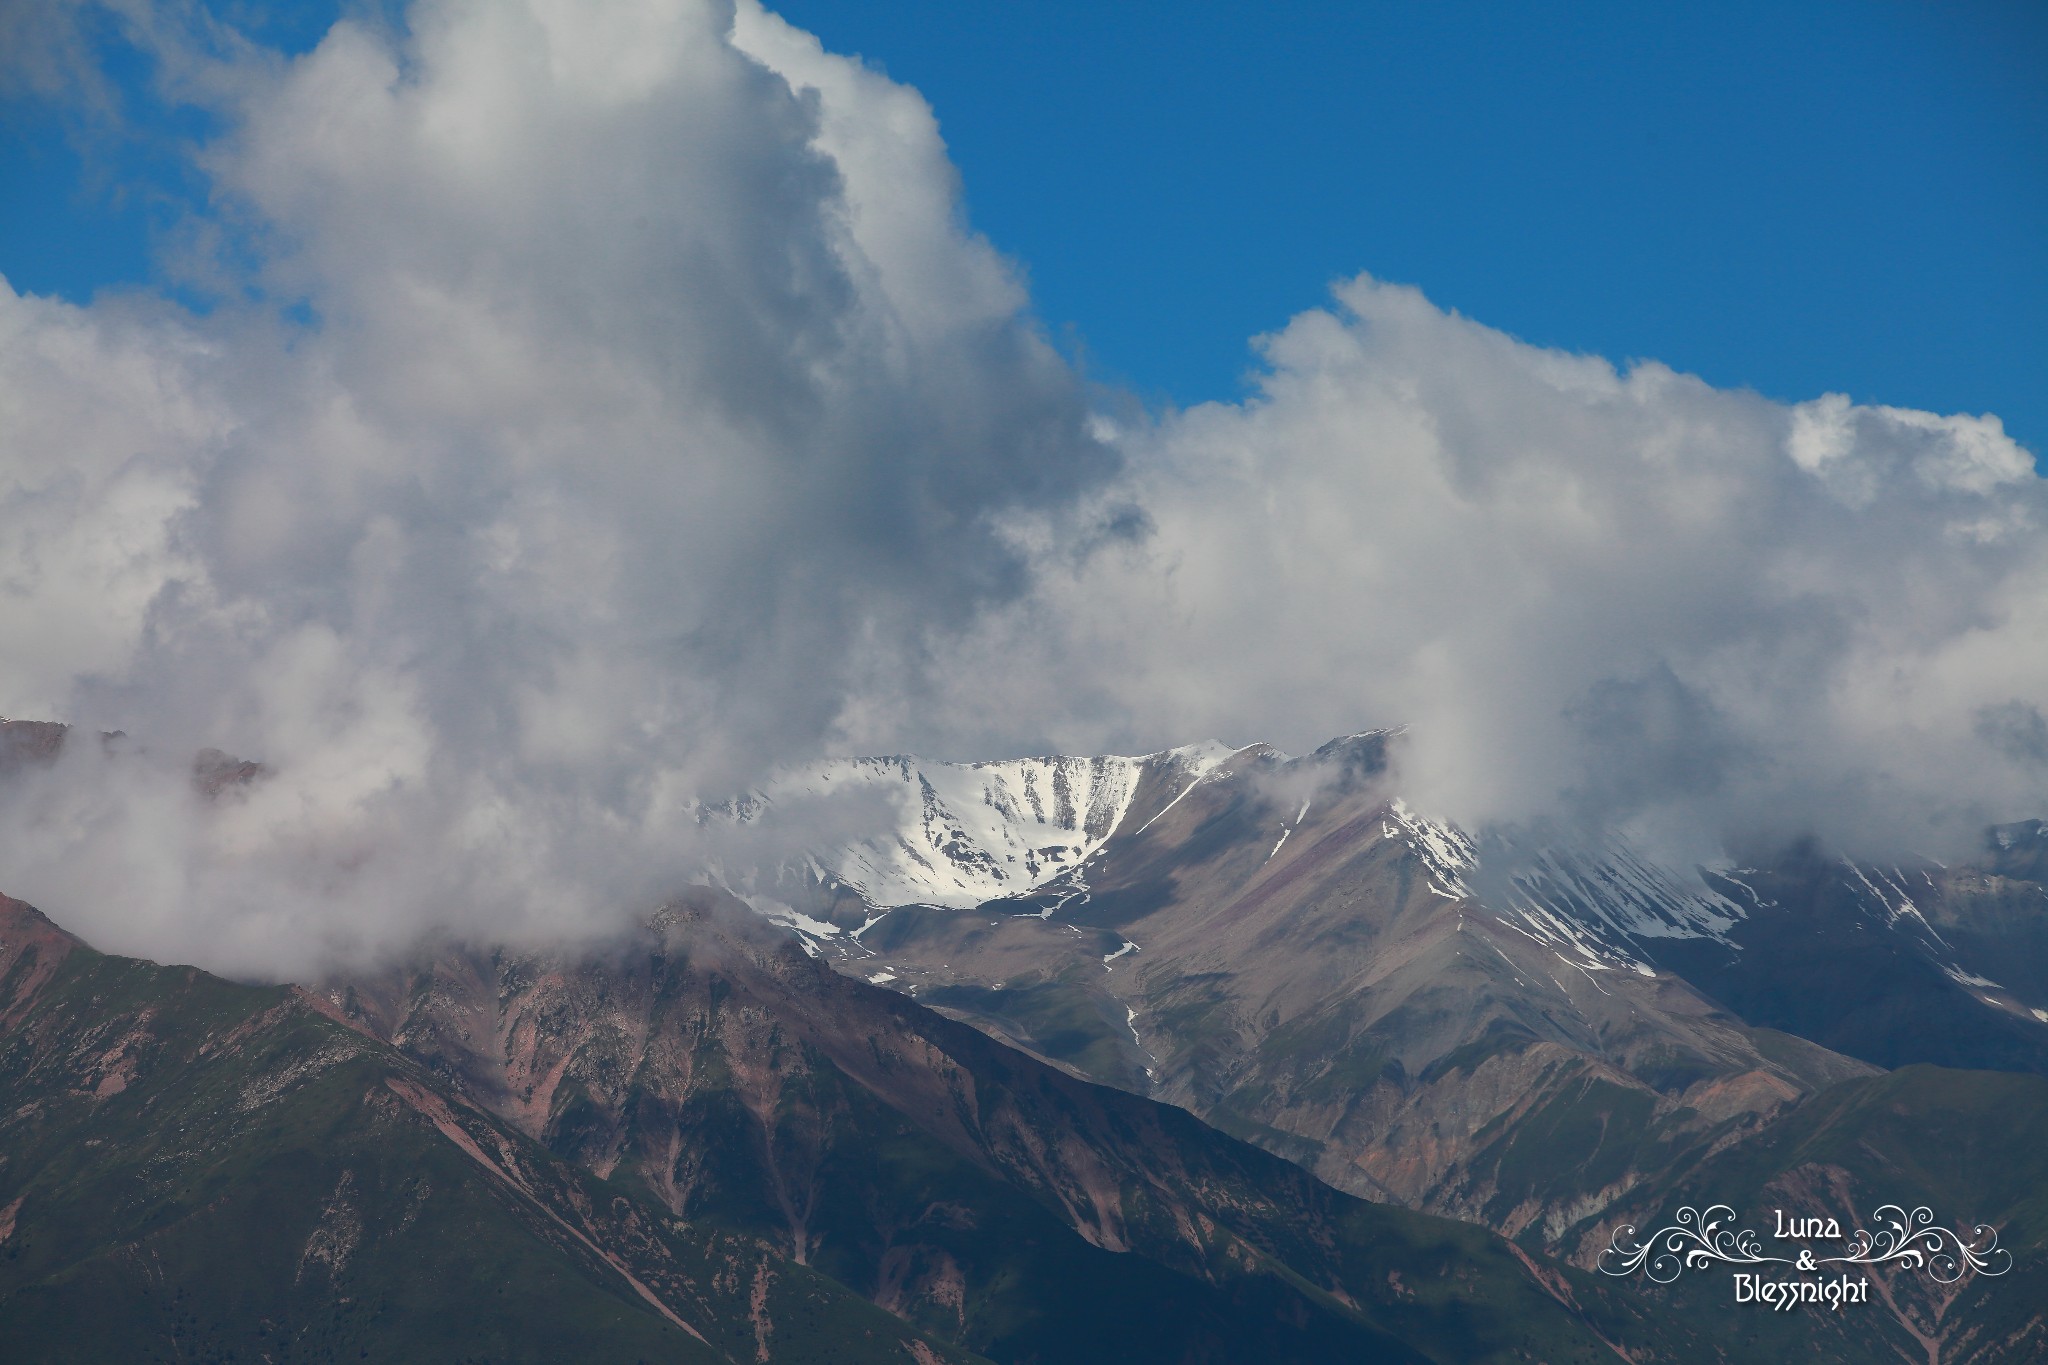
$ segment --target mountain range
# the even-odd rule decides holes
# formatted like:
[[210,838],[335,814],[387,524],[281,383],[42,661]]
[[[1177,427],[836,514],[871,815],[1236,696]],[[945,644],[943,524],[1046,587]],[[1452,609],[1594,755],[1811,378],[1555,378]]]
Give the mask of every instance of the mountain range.
[[[778,811],[847,788],[894,822],[757,867],[725,867],[616,938],[551,949],[433,940],[385,968],[288,986],[248,985],[95,952],[19,901],[0,902],[0,1326],[26,1359],[916,1360],[1085,1361],[2040,1359],[2048,1343],[2048,1161],[2033,1138],[2048,1118],[2048,837],[2038,823],[1996,829],[1970,864],[1852,862],[1800,845],[1758,868],[1665,868],[1618,838],[1475,837],[1411,809],[1394,790],[1387,732],[1344,737],[1306,757],[1204,744],[1148,756],[939,764],[898,757],[822,763],[706,812],[706,819],[771,825]],[[1877,1301],[1853,1313],[1736,1311],[1724,1275],[1684,1275],[1667,1287],[1598,1273],[1615,1237],[1707,1203],[1846,1219],[1894,1202],[1997,1229],[2011,1269],[1943,1286],[1901,1268],[1871,1272]],[[0,727],[7,764],[46,762],[64,732]],[[223,801],[262,770],[211,754],[194,779]]]
[[[1665,867],[1618,836],[1472,835],[1410,809],[1393,787],[1390,731],[1345,736],[1300,759],[1263,747],[1195,746],[1136,759],[1045,759],[959,766],[868,759],[860,771],[902,783],[900,827],[853,848],[823,850],[736,888],[844,970],[914,997],[1083,1077],[1172,1102],[1356,1195],[1480,1223],[1528,1247],[1590,1267],[1620,1225],[1645,1220],[1727,1151],[1756,1151],[1851,1090],[1938,1068],[2007,1074],[1985,1085],[2034,1087],[2048,1070],[2048,832],[2039,821],[1995,828],[1967,864],[1906,857],[1878,866],[1794,842],[1762,867]],[[1029,884],[965,905],[973,868],[1011,867],[1020,845],[1045,850]],[[1112,813],[1083,818],[1073,792],[1114,791]],[[914,883],[905,868],[922,875],[923,899],[889,905]]]

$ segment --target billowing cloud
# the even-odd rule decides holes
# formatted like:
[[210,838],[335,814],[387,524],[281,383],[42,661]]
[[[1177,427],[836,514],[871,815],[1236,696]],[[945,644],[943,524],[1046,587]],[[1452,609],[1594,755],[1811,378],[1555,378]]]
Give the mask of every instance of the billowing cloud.
[[[0,714],[60,717],[125,739],[70,744],[56,769],[0,785],[0,881],[109,947],[247,972],[296,973],[438,930],[516,937],[596,928],[655,903],[704,864],[691,804],[827,750],[979,757],[1265,738],[1297,750],[1368,725],[1408,724],[1401,780],[1415,804],[1473,826],[1564,819],[1627,825],[1688,857],[1793,834],[1928,850],[1975,836],[1983,821],[2048,811],[2048,507],[2031,461],[1990,418],[1946,417],[1826,398],[1791,407],[1670,372],[1539,350],[1364,277],[1266,340],[1257,396],[1152,419],[1091,391],[1042,341],[1014,270],[960,221],[957,179],[924,101],[755,7],[702,0],[417,0],[398,27],[348,21],[290,61],[213,26],[199,10],[120,0],[127,33],[153,49],[170,97],[203,103],[223,130],[196,152],[213,197],[181,232],[183,269],[225,301],[203,317],[144,293],[77,306],[0,289]],[[271,775],[211,801],[194,792],[189,757],[204,746],[263,760]],[[86,52],[45,9],[35,28],[44,91]],[[815,811],[792,822],[837,828],[874,812]]]
[[1338,287],[1335,308],[1307,312],[1264,341],[1257,396],[1240,405],[1204,405],[1128,437],[1129,475],[1096,496],[1145,509],[1152,535],[1078,557],[1048,548],[1039,592],[988,617],[961,676],[967,730],[998,686],[1010,713],[1087,721],[1091,742],[1143,747],[1200,734],[1269,738],[1296,749],[1369,724],[1408,724],[1402,780],[1417,803],[1474,827],[1564,819],[1632,826],[1676,854],[1703,857],[1811,832],[1845,847],[1926,850],[1976,845],[1984,823],[2048,810],[2036,708],[2048,694],[2048,496],[2031,460],[1992,417],[1945,417],[1824,397],[1794,407],[1712,387],[1652,362],[1627,368],[1535,347],[1432,306],[1418,291],[1361,278]]
[[[690,859],[688,799],[727,790],[824,743],[859,680],[916,674],[928,639],[1022,589],[1025,561],[993,528],[1020,510],[1055,515],[1116,462],[1092,435],[1083,386],[1033,329],[1011,267],[960,224],[955,173],[923,100],[753,9],[691,0],[432,0],[411,7],[403,33],[344,22],[294,62],[155,22],[137,27],[187,99],[210,98],[228,130],[201,151],[218,207],[187,236],[221,243],[212,266],[235,292],[206,318],[138,298],[79,307],[0,291],[0,714],[59,717],[147,742],[109,786],[87,745],[6,821],[5,878],[111,945],[232,965],[271,963],[297,939],[346,947],[427,922],[576,925],[671,887]],[[217,817],[196,814],[177,764],[202,744],[262,759],[275,773]]]

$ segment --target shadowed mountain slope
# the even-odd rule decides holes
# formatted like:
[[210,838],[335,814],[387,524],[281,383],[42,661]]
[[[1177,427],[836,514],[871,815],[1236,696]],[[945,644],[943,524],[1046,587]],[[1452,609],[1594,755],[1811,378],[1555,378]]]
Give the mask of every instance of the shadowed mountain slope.
[[999,1360],[1517,1360],[1523,1351],[1562,1361],[1612,1353],[1602,1337],[1636,1339],[1657,1359],[1662,1331],[1591,1278],[1544,1267],[1479,1229],[1359,1202],[1171,1107],[1077,1080],[893,993],[842,977],[723,893],[705,891],[658,917],[647,938],[599,958],[449,952],[408,971],[322,987],[337,1010],[395,1044],[552,1149],[690,1221],[771,1237],[779,1249],[923,1325]]
[[70,938],[25,904],[0,898],[0,1338],[8,1361],[294,1360],[597,1361],[973,1361],[752,1239],[687,1225],[606,1186],[456,1097],[399,1053],[335,1021],[294,990],[237,986],[197,971],[102,955]]
[[[1917,1065],[1828,1087],[1755,1137],[1635,1194],[1583,1233],[1577,1258],[1590,1265],[1620,1224],[1633,1224],[1644,1233],[1668,1224],[1677,1208],[1729,1204],[1761,1235],[1767,1254],[1788,1254],[1772,1235],[1777,1218],[1840,1219],[1846,1239],[1856,1227],[1881,1228],[1878,1212],[1889,1204],[1901,1220],[1924,1207],[1931,1227],[1949,1228],[1984,1252],[1994,1274],[1966,1273],[1948,1286],[1908,1261],[1870,1270],[1871,1300],[1857,1311],[1748,1314],[1728,1339],[1743,1350],[1738,1359],[1902,1360],[1942,1365],[2016,1365],[2048,1359],[2048,1150],[2039,1139],[2048,1126],[2048,1079],[2033,1075],[1955,1070]],[[1726,1314],[1729,1292],[1725,1275],[1682,1276],[1666,1291],[1637,1279],[1645,1295],[1678,1316]],[[1844,1242],[1823,1243],[1817,1254],[1842,1254]]]
[[[1455,831],[1419,818],[1385,790],[1386,735],[1360,735],[1296,761],[1257,747],[1240,751],[1189,784],[1138,788],[1122,825],[1076,875],[971,912],[919,905],[889,911],[860,934],[817,939],[843,969],[909,992],[1075,1072],[1169,1101],[1307,1167],[1340,1188],[1546,1240],[1631,1187],[1737,1139],[1818,1086],[1871,1068],[1795,1038],[1759,1031],[1678,977],[1604,936],[1491,905],[1474,890],[1473,848]],[[1563,1167],[1515,1159],[1523,1124],[1546,1110],[1591,1122],[1591,1148]]]

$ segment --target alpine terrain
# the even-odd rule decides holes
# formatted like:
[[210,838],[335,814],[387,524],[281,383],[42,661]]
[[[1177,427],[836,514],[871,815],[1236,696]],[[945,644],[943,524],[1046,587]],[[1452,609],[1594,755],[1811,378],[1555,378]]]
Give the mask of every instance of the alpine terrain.
[[[1620,841],[1476,840],[1407,806],[1390,787],[1389,733],[1368,733],[1294,760],[1265,747],[1194,746],[1149,756],[934,765],[903,757],[820,764],[703,816],[767,828],[778,810],[838,789],[892,823],[758,867],[720,867],[624,934],[560,948],[433,940],[382,967],[289,986],[248,985],[95,951],[19,900],[0,901],[0,1328],[22,1360],[1388,1361],[1713,1362],[1794,1358],[2020,1362],[2048,1351],[2048,1157],[2031,1138],[2048,1118],[2041,1054],[2047,841],[2038,825],[1993,830],[1978,864],[1865,866],[1797,847],[1764,868],[1660,868]],[[1898,1264],[1867,1271],[1875,1297],[1854,1311],[1732,1312],[1725,1273],[1656,1281],[1603,1274],[1601,1252],[1713,1202],[1759,1222],[1930,1206],[1946,1226],[1995,1228],[2000,1261],[1944,1284]],[[74,738],[60,726],[0,726],[0,781],[56,759]],[[192,771],[205,801],[236,802],[264,768],[209,752]]]
[[[1874,866],[1795,844],[1760,867],[1662,867],[1617,837],[1472,836],[1408,807],[1391,784],[1388,731],[1336,739],[1305,758],[1209,743],[1143,757],[935,764],[900,758],[835,765],[785,780],[796,791],[846,781],[895,785],[900,822],[892,832],[739,880],[733,887],[844,971],[902,992],[1083,1077],[1171,1102],[1362,1197],[1481,1223],[1529,1247],[1591,1267],[1618,1227],[1646,1222],[1711,1171],[1786,1150],[1787,1134],[1833,1113],[1827,1131],[1867,1157],[1874,1139],[1846,1120],[1874,1093],[1957,1142],[1978,1108],[1984,1144],[2008,1140],[1990,1095],[2034,1105],[2048,1085],[2048,830],[2039,821],[1988,830],[1980,858],[1951,866],[1908,856]],[[1981,1312],[1895,1302],[1886,1309],[1890,1346],[1940,1359],[1988,1359]],[[2039,1208],[1934,1199],[1943,1216],[2040,1234]],[[1759,1208],[1820,1177],[1801,1160],[1750,1185]],[[2047,1350],[2038,1314],[2023,1314],[2028,1350]],[[1873,1174],[1861,1201],[1906,1199]],[[2010,1296],[2016,1282],[1986,1280],[1972,1292]],[[773,787],[738,814],[755,818],[777,798]],[[1838,1163],[1822,1182],[1846,1196]]]

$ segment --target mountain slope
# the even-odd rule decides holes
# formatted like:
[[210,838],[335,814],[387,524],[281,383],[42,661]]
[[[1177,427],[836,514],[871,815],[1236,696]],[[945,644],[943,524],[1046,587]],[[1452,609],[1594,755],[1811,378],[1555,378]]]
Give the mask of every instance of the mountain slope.
[[729,898],[705,891],[659,919],[652,940],[599,957],[453,953],[385,979],[331,983],[322,993],[353,1020],[396,1043],[556,1151],[693,1221],[771,1237],[782,1250],[921,1323],[998,1360],[1275,1360],[1584,1358],[1607,1351],[1600,1337],[1633,1334],[1656,1359],[1660,1328],[1638,1318],[1627,1299],[1581,1277],[1570,1305],[1513,1250],[1480,1230],[1360,1203],[1170,1107],[1076,1081],[894,994],[838,976]]
[[[1864,1310],[1800,1314],[1797,1325],[1781,1321],[1787,1314],[1753,1314],[1741,1339],[1754,1359],[1914,1360],[1939,1365],[2016,1365],[2048,1358],[2048,1153],[2037,1137],[2048,1122],[2048,1079],[2029,1075],[1914,1066],[1829,1087],[1757,1136],[1637,1193],[1585,1233],[1581,1252],[1588,1263],[1622,1222],[1647,1230],[1667,1224],[1678,1207],[1730,1203],[1768,1240],[1777,1217],[1840,1218],[1845,1231],[1869,1225],[1882,1205],[1928,1209],[1934,1226],[1953,1228],[1982,1248],[1989,1244],[1974,1229],[1995,1228],[1998,1246],[2011,1257],[1987,1256],[1998,1275],[1971,1273],[1946,1286],[1912,1265],[1876,1269],[1870,1302]],[[1637,1280],[1641,1290],[1674,1313],[1726,1311],[1726,1277],[1681,1277],[1666,1291]]]
[[1923,859],[1893,867],[1853,863],[1800,847],[1765,868],[1741,869],[1716,879],[1748,905],[1723,939],[1673,940],[1656,945],[1656,957],[1755,1022],[1796,1033],[1886,1068],[1916,1063],[2048,1073],[2048,890],[2038,853],[2048,842],[2038,821],[1992,831],[1982,858],[1947,867]]
[[[1470,841],[1413,813],[1385,791],[1385,735],[1362,735],[1295,761],[1255,745],[1177,790],[1143,793],[1080,874],[968,912],[919,905],[886,911],[862,932],[814,938],[844,969],[907,991],[1082,1074],[1170,1101],[1304,1165],[1341,1188],[1546,1239],[1636,1183],[1730,1142],[1819,1085],[1869,1068],[1795,1039],[1761,1034],[1673,974],[1652,967],[1610,926],[1548,922],[1544,908],[1481,901]],[[1594,1149],[1564,1169],[1515,1159],[1523,1123],[1582,1125],[1599,1135]]]
[[931,1339],[755,1241],[686,1226],[619,1195],[465,1104],[391,1049],[337,1023],[292,990],[236,986],[199,972],[104,956],[76,942],[22,903],[0,900],[0,1335],[9,1360],[299,1359],[691,1361],[967,1361],[975,1358]]

